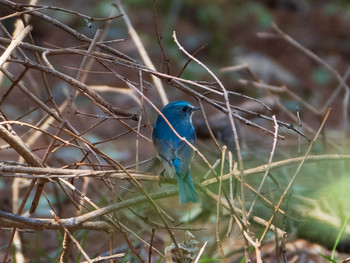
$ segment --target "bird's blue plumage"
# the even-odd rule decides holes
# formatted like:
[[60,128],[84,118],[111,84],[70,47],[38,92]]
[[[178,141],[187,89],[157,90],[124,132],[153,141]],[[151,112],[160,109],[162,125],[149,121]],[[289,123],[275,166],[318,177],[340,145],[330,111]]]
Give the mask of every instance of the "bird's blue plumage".
[[[198,202],[198,196],[193,183],[190,172],[190,165],[194,154],[192,149],[186,142],[182,140],[175,134],[161,115],[159,115],[153,130],[152,138],[157,152],[160,157],[169,176],[172,177],[176,176],[178,184],[180,203],[182,204],[190,201],[194,202]],[[166,105],[162,111],[162,113],[180,136],[186,138],[190,143],[194,145],[196,140],[196,137],[191,118],[194,111],[198,109],[186,101],[175,101]]]

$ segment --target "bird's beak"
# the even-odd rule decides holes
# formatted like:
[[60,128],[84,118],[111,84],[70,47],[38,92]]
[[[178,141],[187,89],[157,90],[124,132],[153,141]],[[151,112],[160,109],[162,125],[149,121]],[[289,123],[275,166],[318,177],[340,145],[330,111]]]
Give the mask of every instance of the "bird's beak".
[[199,107],[192,107],[192,112],[202,109]]

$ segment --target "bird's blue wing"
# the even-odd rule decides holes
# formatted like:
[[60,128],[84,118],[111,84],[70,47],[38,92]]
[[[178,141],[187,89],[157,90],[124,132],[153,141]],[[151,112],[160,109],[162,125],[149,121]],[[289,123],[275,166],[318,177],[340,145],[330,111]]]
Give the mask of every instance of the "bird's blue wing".
[[175,174],[176,173],[173,164],[173,160],[175,156],[175,149],[174,144],[172,141],[160,139],[154,139],[155,149],[156,147],[157,152],[163,163],[168,175],[173,178]]
[[[175,169],[177,175],[183,178],[186,177],[187,173],[188,173],[191,162],[193,158],[194,153],[191,147],[184,141],[180,141],[177,146],[175,150],[175,155],[173,161],[173,165]],[[194,142],[190,141],[191,145],[192,144]]]

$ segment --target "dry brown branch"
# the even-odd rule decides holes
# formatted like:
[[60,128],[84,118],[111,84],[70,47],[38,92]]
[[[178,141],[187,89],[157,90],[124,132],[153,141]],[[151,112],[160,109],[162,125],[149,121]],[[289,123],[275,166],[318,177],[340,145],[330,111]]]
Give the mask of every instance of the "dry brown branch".
[[[156,71],[154,66],[149,56],[146,51],[142,42],[132,24],[130,20],[125,12],[123,7],[120,2],[120,0],[117,0],[114,6],[116,6],[120,12],[123,16],[122,18],[123,18],[130,34],[146,66],[152,70]],[[154,85],[156,87],[164,107],[169,101],[167,95],[161,82],[156,78],[152,76]]]
[[[90,258],[87,254],[82,248],[79,243],[74,237],[72,233],[60,222],[60,218],[55,214],[53,210],[50,211],[52,215],[53,216],[55,221],[63,228],[65,233],[65,237],[63,238],[67,238],[66,235],[67,235],[69,239],[73,242],[78,249],[89,263],[91,263],[92,262]],[[64,259],[63,262],[65,261]],[[62,262],[62,259],[61,260]]]
[[207,241],[206,241],[200,250],[194,262],[195,263],[199,263],[197,262],[201,259],[200,258],[204,251],[207,244]]
[[[53,6],[36,5],[30,4],[18,4],[19,9],[20,8],[23,7],[27,7],[36,8],[33,10],[38,11],[39,11],[43,9],[47,9],[64,12],[66,13],[73,14],[84,19],[91,21],[91,22],[96,21],[104,21],[113,20],[122,16],[120,15],[105,17],[101,18],[93,17],[83,14],[79,12],[67,9]],[[26,11],[24,12],[20,12],[13,14],[15,15],[19,15],[23,13],[26,13]]]
[[[344,77],[344,78],[340,75],[338,71],[316,54],[298,42],[279,28],[276,23],[272,23],[273,28],[278,35],[280,37],[290,44],[295,47],[301,51],[310,58],[326,68],[330,72],[333,74],[339,83],[338,87],[334,91],[332,95],[324,106],[319,111],[321,115],[325,114],[335,97],[339,94],[339,90],[343,88],[345,92],[345,95],[343,101],[343,121],[345,130],[348,126],[348,115],[349,91],[350,89],[346,82],[347,72]],[[262,37],[271,37],[270,35],[262,33],[263,34],[258,34]]]
[[291,97],[294,100],[301,103],[303,106],[311,112],[318,116],[320,115],[320,111],[314,107],[309,103],[296,94],[292,91],[286,86],[283,86],[279,87],[259,82],[243,80],[239,80],[239,84],[240,83],[244,85],[252,85],[256,88],[259,88],[266,89],[272,92],[277,93],[284,93]]
[[317,139],[324,126],[325,123],[329,116],[331,109],[329,109],[325,116],[321,125],[319,129],[311,143],[307,151],[303,157],[297,169],[289,183],[285,189],[278,202],[274,211],[274,213],[271,217],[268,224],[263,233],[261,237],[259,242],[262,242],[260,241],[264,240],[266,234],[268,230],[268,226],[272,224],[272,220],[273,220],[277,211],[277,210],[286,196],[287,193],[290,189],[292,185],[299,173],[301,168],[303,165],[309,153]]
[[[272,224],[269,224],[269,222],[257,216],[253,216],[249,219],[256,223],[269,228],[269,230],[273,231],[277,233],[279,237],[283,236],[286,232],[283,230],[277,227]],[[242,211],[239,207],[234,207],[234,210],[236,214],[232,214],[235,219],[236,223],[237,223],[241,224],[240,228],[243,233],[243,230],[244,230],[242,226],[241,221],[237,216],[238,215],[242,215]],[[206,194],[214,200],[217,201],[219,196],[206,188],[200,188]],[[231,208],[226,199],[222,198],[221,198],[220,202],[221,206],[231,212]],[[250,238],[251,239],[247,233],[243,234]],[[254,243],[254,242],[255,241],[251,242]]]
[[[115,254],[107,256],[100,256],[93,259],[91,259],[91,261],[92,263],[105,262],[108,260],[112,261],[113,263],[113,260],[121,258],[125,256],[125,253],[117,253],[119,254]],[[86,261],[81,262],[84,263],[88,261]]]
[[225,146],[222,147],[222,152],[221,167],[219,181],[219,186],[217,202],[216,219],[216,242],[223,260],[223,262],[227,262],[220,238],[219,233],[219,229],[220,211],[220,204],[221,196],[222,184],[222,180],[224,165],[226,150],[227,147]]
[[168,74],[170,75],[170,61],[164,49],[162,42],[162,37],[159,32],[158,25],[157,17],[156,0],[153,0],[153,15],[155,31],[157,39],[158,44],[161,50],[164,62],[162,62],[166,65],[167,73]]
[[[46,176],[46,178],[64,178],[62,179],[85,177],[103,177],[124,180],[128,179],[128,177],[123,171],[117,170],[107,170],[99,171],[79,169],[69,169],[51,168],[25,167],[21,166],[0,164],[0,168],[1,176],[4,177],[15,178],[15,177],[32,179],[33,178],[40,178]],[[244,172],[247,177],[255,174],[264,174],[268,168],[272,170],[290,165],[294,165],[300,163],[303,159],[303,157],[296,157],[270,163],[272,165],[265,164],[252,168],[246,169]],[[341,161],[350,159],[350,155],[328,154],[330,155],[310,155],[304,160],[310,162],[323,162],[328,160]],[[139,180],[155,181],[156,182],[167,181],[156,175],[128,170],[129,174]],[[201,182],[204,187],[218,182],[216,178],[212,178]],[[222,180],[224,181],[230,179],[230,173],[228,173],[223,175]],[[232,174],[234,177],[239,175],[237,169],[233,169]]]
[[[182,68],[177,76],[177,77],[181,77],[181,76],[185,70],[188,65],[192,60],[193,59],[189,58]],[[200,47],[196,50],[195,50],[191,56],[194,57],[202,50],[207,47],[207,45],[203,45]],[[168,75],[170,75],[169,72]]]
[[33,27],[29,25],[26,27],[13,38],[10,44],[3,54],[1,55],[0,60],[0,69],[3,65],[11,55],[14,50],[19,46],[22,41],[30,32],[33,28]]
[[259,187],[257,191],[257,194],[254,199],[251,205],[247,215],[249,217],[252,212],[256,201],[261,192],[261,190],[268,175],[271,165],[273,157],[275,153],[278,137],[278,125],[275,116],[273,116],[273,118],[275,121],[275,134],[271,152],[267,167],[263,177],[260,183]]
[[129,117],[135,120],[139,119],[137,115],[117,108],[106,101],[98,94],[90,89],[88,86],[73,78],[58,71],[53,68],[48,67],[37,64],[32,61],[17,61],[13,62],[16,62],[22,64],[31,68],[39,70],[45,72],[61,79],[65,81],[69,84],[78,89],[81,94],[87,96],[95,104],[99,107],[106,113],[114,114]]
[[[177,77],[154,71],[139,65],[134,65],[133,63],[119,59],[119,60],[115,62],[119,65],[121,65],[139,70],[154,75],[170,84],[179,89],[195,97],[196,98],[206,102],[226,114],[228,114],[227,108],[223,107],[219,104],[201,93],[196,91],[185,85],[182,83],[186,83],[194,86],[199,87],[212,92],[219,95],[223,95],[223,93],[212,88],[193,81],[189,80],[182,79]],[[232,112],[232,116],[236,119],[247,125],[260,129],[265,132],[273,136],[274,132],[270,131],[263,127],[247,119],[240,116],[239,114]],[[306,135],[294,128],[293,124],[288,123],[278,120],[278,124],[288,129],[290,129],[308,139]],[[260,114],[254,113],[250,111],[244,110],[246,112],[257,116],[273,122],[273,118]],[[240,108],[230,105],[236,109],[241,110]],[[279,138],[284,139],[284,136],[279,135]]]
[[129,177],[130,181],[132,184],[150,203],[159,217],[160,217],[162,222],[166,228],[177,249],[179,250],[176,239],[174,234],[171,230],[167,222],[164,214],[162,210],[159,206],[153,199],[150,194],[147,193],[143,185],[138,182],[134,177],[132,177],[125,167],[119,162],[111,158],[86,140],[84,138],[76,136],[72,134],[77,139],[83,142],[88,145],[91,148],[98,154],[102,156],[106,161],[116,169],[120,169]]
[[[19,137],[10,132],[2,125],[0,125],[0,137],[11,146],[11,148],[15,150],[28,164],[29,165],[35,167],[43,167],[43,166],[39,157],[30,150]],[[28,193],[26,197],[22,202],[18,210],[18,214],[21,214],[28,197],[29,194],[33,187],[36,182],[37,179],[33,179],[31,184],[28,190]],[[38,204],[33,202],[32,207],[36,206]],[[45,179],[40,179],[43,180]]]
[[[93,201],[86,196],[75,187],[67,181],[65,180],[61,180],[59,181],[63,183],[73,191],[79,195],[81,199],[82,199],[87,203],[91,205],[94,209],[97,209],[95,211],[99,210],[101,214],[96,217],[102,216],[103,216],[106,221],[111,226],[119,231],[121,230],[126,231],[132,234],[144,244],[149,247],[149,244],[145,241],[138,235],[125,225],[121,223],[117,225],[112,217],[108,214],[116,211],[122,209],[145,202],[149,199],[146,198],[142,199],[137,198],[129,199],[129,203],[126,203],[126,207],[124,202],[119,203],[118,202],[119,206],[112,208],[106,213],[106,210],[104,209],[99,208]],[[79,225],[90,220],[89,218],[85,218],[83,214],[80,216],[75,218],[81,218],[81,222],[79,222]],[[162,257],[164,257],[163,256],[160,251],[153,247],[152,250]],[[159,198],[155,195],[155,199]],[[165,227],[164,225],[164,229],[168,229]],[[75,220],[73,222],[77,223]],[[95,217],[92,217],[93,220]]]
[[[176,80],[183,82],[187,82],[192,85],[198,86],[203,88],[211,90],[213,92],[218,92],[207,87],[192,81],[188,81],[161,73],[151,70],[145,68],[141,68],[144,72],[147,72],[162,78],[163,79],[169,81],[169,78],[173,84],[179,88],[184,90],[185,86],[179,84]],[[208,103],[225,112],[225,108],[221,107],[216,104],[214,104],[212,100],[208,100],[207,97],[201,95],[190,89],[186,88],[185,91],[194,94],[196,97],[200,98]],[[232,113],[233,117],[234,117],[248,125],[262,129],[269,133],[273,136],[273,133],[249,121],[234,113]],[[279,124],[298,133],[300,133],[290,124],[279,121],[278,120]],[[66,49],[57,52],[66,53],[64,52],[82,53],[78,50],[73,50]],[[268,120],[272,120],[271,118],[260,114],[258,114],[257,117],[262,117]],[[136,64],[136,69],[140,69],[140,65]],[[51,50],[50,53],[58,51]],[[54,74],[54,72],[47,72],[50,74]],[[135,114],[132,118],[137,118]],[[44,50],[39,48],[42,53]],[[122,111],[118,113],[123,115]],[[101,56],[101,52],[97,55]],[[58,75],[58,77],[62,77],[62,75]],[[254,114],[253,112],[249,112],[250,114]],[[237,106],[236,109],[240,109]],[[284,138],[281,135],[280,138]],[[304,134],[301,135],[305,136]],[[41,70],[43,69],[38,69]]]
[[[350,159],[350,155],[347,155],[332,154],[328,155],[310,155],[306,157],[305,161],[314,161],[335,160],[343,160]],[[294,164],[298,164],[302,161],[304,157],[294,157],[296,158],[291,158],[284,160],[271,163],[270,170],[274,169],[288,165]],[[247,169],[243,172],[246,176],[256,174],[263,173],[267,170],[268,164],[265,164],[254,168]],[[214,177],[203,182],[202,183],[204,186],[215,183],[216,179]],[[223,180],[228,180],[230,177],[230,173],[223,175]],[[237,170],[233,170],[233,175],[236,176],[239,174]]]

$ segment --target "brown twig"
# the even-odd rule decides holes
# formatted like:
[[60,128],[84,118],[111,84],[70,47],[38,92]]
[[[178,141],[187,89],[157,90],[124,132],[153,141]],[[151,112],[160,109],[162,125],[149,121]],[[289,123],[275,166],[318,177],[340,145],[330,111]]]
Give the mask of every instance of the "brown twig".
[[7,49],[3,53],[0,58],[0,69],[3,65],[11,55],[13,51],[17,48],[25,37],[30,33],[33,28],[30,24],[29,26],[25,27],[23,30],[18,33],[18,35],[14,36],[10,44]]
[[219,186],[217,202],[216,219],[216,240],[220,254],[221,254],[223,262],[225,263],[227,262],[220,238],[219,233],[219,228],[220,208],[221,193],[222,187],[222,180],[224,165],[226,151],[227,147],[225,146],[222,147],[221,167],[219,181]]
[[273,157],[275,153],[276,148],[278,139],[278,126],[275,115],[273,118],[275,121],[275,134],[271,152],[270,154],[270,158],[269,158],[267,167],[263,177],[258,188],[257,193],[252,203],[248,212],[247,217],[249,217],[252,212],[256,201],[261,192],[263,185],[269,173]]
[[[51,6],[40,5],[22,4],[18,4],[18,7],[21,8],[27,7],[36,8],[33,10],[38,11],[44,9],[59,11],[75,15],[82,18],[93,22],[94,21],[106,21],[113,20],[117,18],[119,18],[123,15],[109,16],[111,17],[104,17],[100,18],[94,17],[89,16],[76,11],[71,10],[59,7]],[[24,13],[25,12],[20,12],[20,14]]]
[[[179,79],[183,73],[188,65],[192,60],[193,59],[189,58],[180,71],[177,76]],[[202,50],[208,46],[209,45],[205,44],[201,46],[198,49],[193,52],[192,56],[194,57]]]
[[300,171],[307,157],[318,137],[323,128],[325,123],[329,116],[331,109],[329,109],[324,118],[323,121],[314,138],[310,144],[307,151],[303,157],[294,174],[289,183],[282,194],[275,208],[274,212],[269,221],[269,222],[260,238],[260,244],[266,235],[268,230],[268,226],[272,224],[272,220],[273,220],[276,214],[277,210],[286,196],[287,193],[291,187],[296,178]]
[[148,253],[148,262],[151,263],[152,261],[152,252],[153,242],[155,230],[154,226],[152,229],[152,233],[151,237],[150,246]]
[[154,24],[157,41],[162,53],[165,65],[166,65],[167,73],[169,75],[171,74],[170,67],[170,62],[168,57],[166,53],[162,44],[162,36],[160,35],[158,27],[157,14],[156,4],[157,0],[153,0],[153,14]]
[[[144,46],[132,24],[119,0],[116,0],[116,4],[113,4],[120,12],[123,16],[123,20],[124,20],[130,34],[146,66],[153,70],[155,70],[155,68],[144,47]],[[164,107],[169,102],[163,86],[161,82],[159,82],[157,78],[152,77],[154,85],[156,87]]]
[[[106,101],[98,94],[90,89],[88,86],[73,78],[58,71],[53,68],[48,67],[37,64],[31,61],[20,61],[16,60],[15,62],[22,64],[34,69],[45,72],[61,79],[65,81],[78,89],[81,94],[87,96],[94,103],[101,108],[104,112],[129,117],[134,120],[138,120],[138,115],[117,108]],[[51,114],[53,113],[49,110],[48,110]],[[6,73],[5,75],[7,75],[7,71]]]
[[62,224],[61,225],[60,219],[54,212],[53,210],[50,211],[52,215],[53,216],[55,221],[59,224],[62,229],[63,227],[63,229],[65,233],[69,238],[75,245],[85,258],[89,263],[93,263],[92,262],[90,258],[80,245],[78,241],[74,238],[73,234]]

